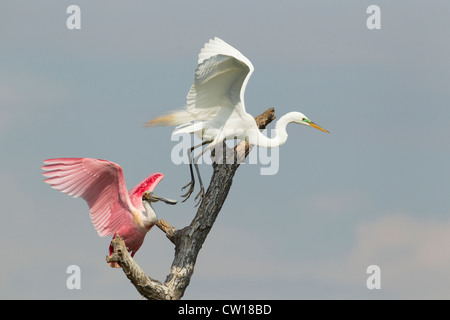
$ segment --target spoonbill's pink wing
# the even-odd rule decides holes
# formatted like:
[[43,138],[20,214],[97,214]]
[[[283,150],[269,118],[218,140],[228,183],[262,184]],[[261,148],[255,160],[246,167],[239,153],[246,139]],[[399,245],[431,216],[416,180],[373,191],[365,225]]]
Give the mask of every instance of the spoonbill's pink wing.
[[165,176],[161,173],[156,172],[151,174],[141,182],[129,191],[130,200],[132,205],[139,210],[143,211],[145,210],[142,204],[142,196],[143,192],[148,191],[153,191],[156,186]]
[[131,212],[136,209],[132,206],[126,187],[122,169],[119,165],[109,161],[97,159],[85,158],[57,158],[45,160],[42,169],[47,171],[42,174],[48,178],[44,181],[52,186],[51,187],[76,198],[81,197],[86,201],[90,209],[90,216],[95,228],[100,236],[113,235],[122,224],[133,224],[134,220]]

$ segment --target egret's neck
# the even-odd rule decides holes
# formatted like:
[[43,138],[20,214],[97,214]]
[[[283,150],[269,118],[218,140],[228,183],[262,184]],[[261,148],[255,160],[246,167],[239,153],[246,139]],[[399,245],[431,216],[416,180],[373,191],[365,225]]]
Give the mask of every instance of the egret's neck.
[[279,119],[276,123],[274,131],[271,138],[268,137],[261,133],[261,131],[257,130],[252,134],[249,135],[249,143],[255,145],[268,148],[277,147],[284,144],[287,140],[288,136],[286,128],[289,123],[293,121],[292,117],[288,114],[286,114]]
[[150,203],[146,201],[143,201],[143,205],[145,210],[145,217],[143,222],[146,227],[150,226],[156,223],[157,221],[157,217],[155,212]]

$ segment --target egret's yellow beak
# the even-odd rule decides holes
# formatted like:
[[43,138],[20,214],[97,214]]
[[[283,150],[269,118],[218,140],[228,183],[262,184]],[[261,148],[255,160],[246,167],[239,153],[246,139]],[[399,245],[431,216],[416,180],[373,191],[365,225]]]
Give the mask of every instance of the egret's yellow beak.
[[315,128],[324,132],[328,133],[330,132],[325,129],[319,126],[313,122],[311,122],[309,123],[311,127]]

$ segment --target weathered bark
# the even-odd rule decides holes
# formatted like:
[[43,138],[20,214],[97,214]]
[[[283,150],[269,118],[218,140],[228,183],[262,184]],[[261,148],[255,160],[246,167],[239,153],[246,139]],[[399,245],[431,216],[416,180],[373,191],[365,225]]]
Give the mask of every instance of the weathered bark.
[[[112,255],[106,258],[108,262],[118,262],[124,272],[142,296],[148,299],[159,299],[168,300],[181,299],[190,281],[198,254],[221,209],[231,187],[234,175],[240,164],[244,161],[252,147],[245,142],[240,142],[235,148],[234,153],[236,157],[233,164],[218,164],[213,161],[213,174],[204,199],[190,225],[180,229],[176,229],[163,220],[158,221],[157,226],[165,233],[167,237],[175,246],[175,256],[169,273],[164,284],[147,276],[128,253],[123,241],[117,236],[113,241],[114,251]],[[270,108],[255,118],[259,128],[263,129],[275,118],[274,109]]]

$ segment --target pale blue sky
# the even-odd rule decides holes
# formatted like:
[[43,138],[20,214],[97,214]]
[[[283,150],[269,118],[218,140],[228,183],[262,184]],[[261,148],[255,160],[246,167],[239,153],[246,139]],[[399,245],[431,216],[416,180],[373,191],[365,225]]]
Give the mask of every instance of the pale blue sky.
[[[0,275],[0,298],[86,299],[93,298],[141,299],[138,293],[120,270],[110,269],[105,261],[110,238],[99,238],[90,221],[87,206],[82,199],[73,199],[50,188],[43,181],[40,167],[44,159],[54,157],[91,157],[111,160],[122,166],[129,189],[153,171],[163,172],[166,176],[155,191],[164,196],[180,199],[181,187],[189,181],[188,165],[174,165],[171,160],[171,128],[143,128],[143,123],[160,114],[183,106],[192,80],[200,48],[216,35],[240,50],[256,67],[246,91],[246,111],[255,115],[273,106],[278,117],[295,109],[332,132],[328,135],[319,131],[293,125],[288,126],[289,140],[279,149],[280,167],[275,176],[260,176],[260,165],[244,165],[238,170],[226,202],[199,255],[194,275],[184,297],[190,299],[239,299],[366,298],[371,299],[450,298],[450,261],[449,138],[450,30],[447,17],[450,7],[447,1],[326,1],[125,1],[3,1],[0,6],[0,175],[1,207],[0,240],[4,247]],[[149,234],[135,258],[151,277],[164,281],[172,262],[173,246],[156,227]],[[156,205],[158,215],[180,229],[189,223],[195,214],[193,199],[175,206]],[[81,6],[81,30],[69,31],[66,27],[66,8],[72,3]],[[66,289],[66,268],[73,263],[81,267],[81,290]],[[366,29],[366,8],[374,3],[381,7],[381,30]],[[382,290],[366,289],[367,265],[380,265]],[[207,164],[200,167],[205,184],[213,171]]]

